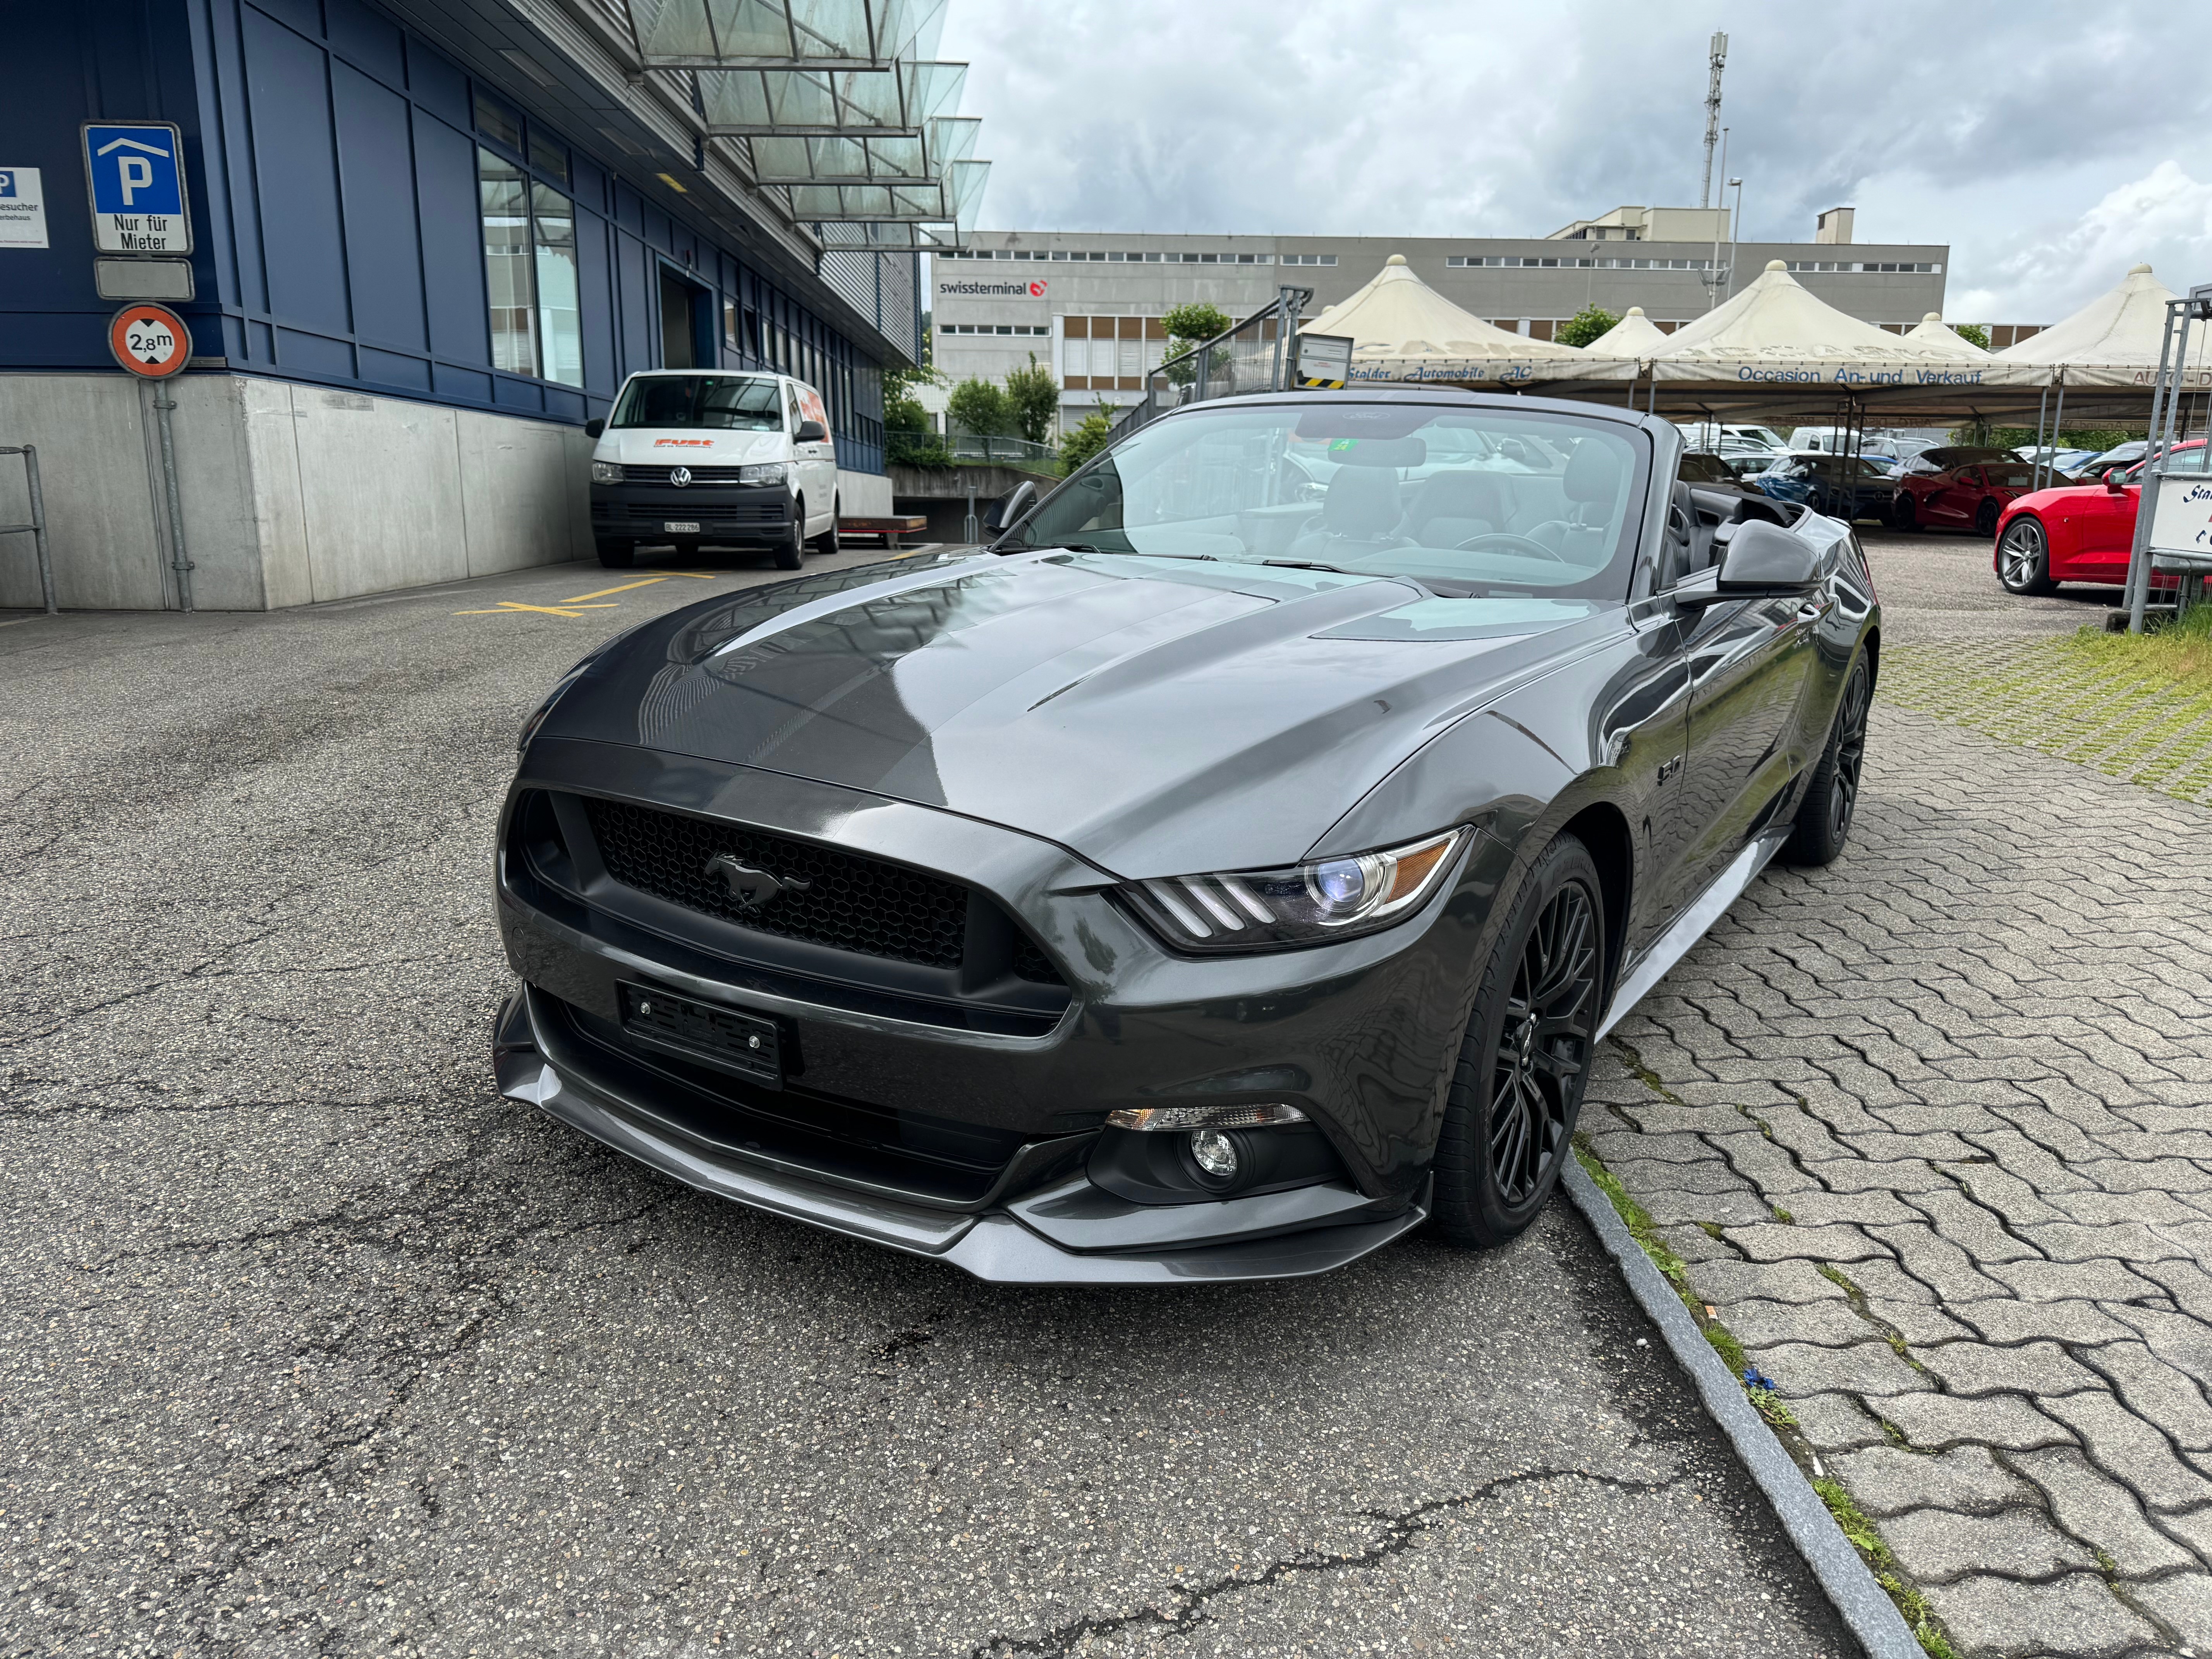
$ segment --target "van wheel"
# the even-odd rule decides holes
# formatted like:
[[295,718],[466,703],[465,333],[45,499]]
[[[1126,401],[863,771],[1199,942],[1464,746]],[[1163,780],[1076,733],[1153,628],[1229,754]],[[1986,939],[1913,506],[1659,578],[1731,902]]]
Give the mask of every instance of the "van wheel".
[[801,568],[806,544],[804,538],[805,503],[802,496],[794,502],[793,514],[787,530],[786,539],[772,547],[775,567],[785,570],[796,570]]
[[595,545],[599,559],[604,568],[622,569],[633,568],[635,561],[635,544],[629,541],[611,540],[599,540]]
[[841,552],[842,544],[839,520],[842,507],[842,502],[833,497],[833,507],[828,529],[811,544],[817,556],[834,556]]

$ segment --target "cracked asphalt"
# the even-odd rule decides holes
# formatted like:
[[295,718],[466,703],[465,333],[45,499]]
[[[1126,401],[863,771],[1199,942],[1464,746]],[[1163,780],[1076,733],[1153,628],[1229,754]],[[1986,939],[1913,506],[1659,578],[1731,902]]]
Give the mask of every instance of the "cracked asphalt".
[[658,574],[569,567],[275,616],[0,617],[0,1654],[27,1655],[1838,1655],[1856,1651],[1585,1228],[1562,1201],[1514,1249],[1465,1255],[1419,1237],[1317,1282],[1167,1292],[1011,1291],[689,1193],[493,1093],[487,1027],[507,981],[488,900],[489,836],[520,720],[595,640],[656,610],[767,574],[745,568],[621,590],[603,610],[456,613],[568,599]]

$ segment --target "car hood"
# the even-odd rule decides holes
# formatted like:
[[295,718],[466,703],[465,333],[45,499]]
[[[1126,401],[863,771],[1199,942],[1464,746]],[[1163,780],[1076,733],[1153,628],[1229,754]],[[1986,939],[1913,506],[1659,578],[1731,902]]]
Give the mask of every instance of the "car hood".
[[1063,552],[960,555],[826,573],[707,601],[647,624],[603,651],[554,706],[542,735],[627,744],[790,774],[970,816],[1057,842],[1116,876],[1136,877],[1291,863],[1408,755],[1505,688],[1623,626],[1620,605],[1533,599],[1438,599],[1401,580],[1208,562]]
[[635,465],[742,465],[788,459],[787,436],[780,430],[754,431],[648,428],[608,430],[599,441],[592,454],[595,460]]

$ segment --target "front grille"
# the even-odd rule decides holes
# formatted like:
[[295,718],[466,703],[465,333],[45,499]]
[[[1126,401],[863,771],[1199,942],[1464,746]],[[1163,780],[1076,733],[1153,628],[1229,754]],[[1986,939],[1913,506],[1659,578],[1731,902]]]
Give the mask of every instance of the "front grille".
[[781,496],[765,501],[685,498],[678,493],[654,503],[595,501],[592,506],[594,521],[643,523],[653,526],[672,520],[692,520],[714,527],[780,525],[787,521],[790,514]]
[[[585,805],[603,862],[613,879],[653,896],[750,929],[867,955],[939,968],[958,968],[963,963],[969,892],[964,886],[879,860],[732,826],[618,802],[587,797]],[[806,890],[786,890],[761,904],[744,905],[706,866],[723,853],[782,880],[808,883]]]
[[[695,485],[714,484],[739,484],[741,468],[735,466],[698,465],[689,467],[690,483]],[[623,469],[624,482],[634,483],[668,484],[672,469],[672,465],[626,465]]]
[[1064,979],[1050,959],[1026,934],[1018,934],[1014,947],[1012,968],[1016,976],[1026,981],[1053,986],[1065,985]]

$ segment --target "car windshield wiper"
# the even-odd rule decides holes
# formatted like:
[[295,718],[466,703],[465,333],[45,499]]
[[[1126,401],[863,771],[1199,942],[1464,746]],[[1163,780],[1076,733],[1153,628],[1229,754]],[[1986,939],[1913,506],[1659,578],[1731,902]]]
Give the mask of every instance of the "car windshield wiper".
[[1262,565],[1350,574],[1372,575],[1377,573],[1355,570],[1326,562],[1303,560],[1276,558],[1268,558],[1259,561]]

